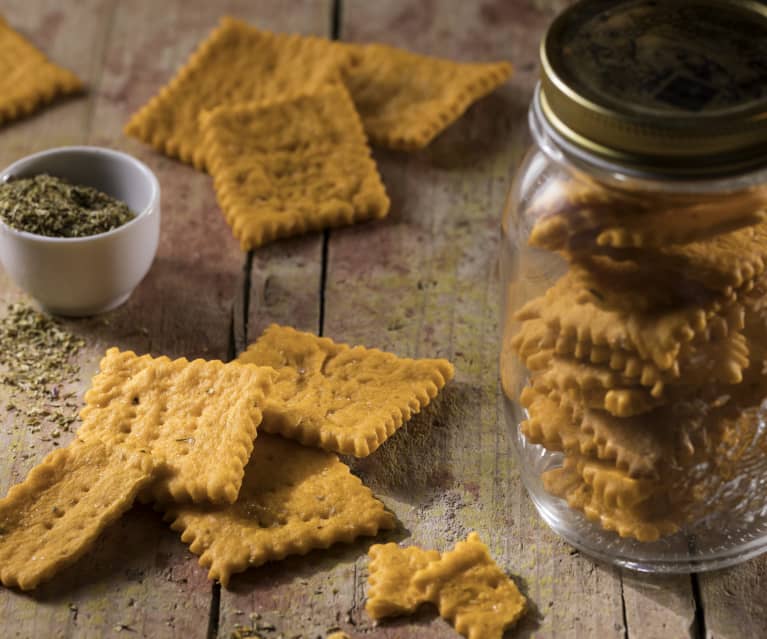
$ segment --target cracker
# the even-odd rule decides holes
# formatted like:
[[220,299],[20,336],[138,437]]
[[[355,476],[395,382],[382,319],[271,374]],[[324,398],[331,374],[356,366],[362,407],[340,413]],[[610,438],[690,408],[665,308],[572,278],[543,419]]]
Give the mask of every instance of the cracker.
[[99,439],[110,445],[122,445],[149,450],[157,470],[156,480],[146,489],[146,495],[158,501],[212,501],[218,503],[232,503],[236,499],[247,461],[250,457],[266,394],[269,390],[274,372],[268,369],[216,361],[156,358],[110,348],[100,363],[100,369],[85,396],[86,405],[81,412],[82,423],[77,435],[84,439]]
[[132,117],[125,128],[125,133],[141,140],[161,152],[202,169],[206,166],[206,150],[203,143],[199,121],[200,113],[220,105],[283,98],[315,91],[329,83],[340,83],[343,69],[351,63],[351,52],[322,38],[272,33],[259,30],[239,20],[224,16],[219,25],[191,56],[172,81]]
[[370,558],[368,582],[369,586],[365,608],[367,613],[376,620],[386,617],[413,613],[419,605],[427,601],[423,592],[413,586],[412,579],[416,572],[440,558],[440,553],[435,550],[424,550],[414,546],[402,548],[396,543],[372,545],[368,553]]
[[547,366],[534,374],[534,380],[537,387],[546,392],[555,391],[562,395],[570,395],[573,399],[591,408],[603,409],[618,417],[628,417],[645,413],[669,401],[664,397],[655,397],[649,389],[640,385],[626,386],[626,380],[608,368],[596,366],[568,359],[552,356]]
[[564,457],[563,468],[577,472],[591,488],[593,493],[598,500],[608,508],[619,509],[630,509],[653,497],[656,492],[664,487],[659,479],[647,479],[633,478],[625,471],[608,462],[594,459],[578,454],[571,454]]
[[362,535],[373,536],[381,529],[394,528],[396,520],[350,470],[334,454],[308,447],[274,436],[261,434],[256,441],[237,501],[231,505],[171,505],[166,512],[173,529],[182,533],[182,542],[190,544],[191,552],[200,555],[200,565],[209,568],[209,579],[219,579],[226,588],[232,574],[293,554],[304,554],[313,549],[324,548],[339,542],[350,542]]
[[681,516],[675,516],[673,511],[666,510],[665,514],[658,514],[644,508],[622,509],[610,508],[603,504],[590,487],[575,471],[562,468],[557,468],[545,472],[542,476],[545,489],[552,494],[565,499],[571,508],[582,511],[589,520],[599,524],[603,529],[617,533],[621,537],[630,537],[642,542],[654,542],[665,536],[671,535],[679,531],[684,520]]
[[444,59],[415,54],[396,48],[380,44],[347,45],[356,58],[348,74],[346,82],[369,137],[375,144],[395,149],[412,150],[423,148],[437,135],[457,119],[473,103],[507,81],[512,73],[512,66],[508,62],[485,63],[459,63]]
[[33,468],[22,483],[12,487],[0,503],[0,581],[6,586],[30,590],[85,554],[103,530],[130,508],[139,490],[151,480],[153,468],[150,456],[144,452],[130,451],[116,447],[108,447],[99,442],[83,442],[75,440],[70,446],[49,453],[39,465]]
[[514,317],[519,321],[541,319],[556,333],[558,342],[557,349],[575,351],[580,344],[587,353],[593,346],[600,347],[608,358],[613,350],[635,351],[641,359],[653,361],[661,370],[670,369],[676,361],[682,345],[705,334],[709,320],[718,313],[723,314],[726,307],[732,300],[713,295],[702,303],[692,302],[660,312],[643,312],[625,308],[613,309],[602,302],[603,294],[586,286],[583,275],[570,269],[542,296],[527,303]]
[[276,101],[221,106],[202,116],[204,146],[220,206],[243,250],[250,250],[270,241],[303,233],[383,217],[388,213],[389,201],[367,144],[360,120],[346,90],[341,85],[328,87],[314,94]]
[[277,371],[277,379],[264,409],[263,430],[333,451],[363,457],[373,452],[406,421],[429,403],[454,375],[453,365],[443,359],[408,359],[375,349],[358,346],[353,347],[287,327],[273,325],[237,359],[241,362],[274,367]]
[[413,586],[424,593],[425,597],[437,605],[441,616],[451,621],[458,632],[469,639],[501,639],[505,630],[515,624],[526,610],[526,600],[514,584],[491,558],[487,546],[481,542],[477,533],[471,532],[466,541],[458,543],[452,551],[444,553],[440,559],[419,570],[413,578]]
[[58,97],[79,92],[83,89],[82,83],[73,73],[50,62],[41,51],[20,34],[14,30],[0,16],[0,125],[24,117]]
[[530,216],[535,222],[529,241],[531,245],[549,250],[581,254],[585,252],[592,253],[595,246],[619,248],[650,248],[701,241],[748,226],[761,223],[767,218],[767,192],[761,188],[753,188],[734,194],[709,195],[703,203],[697,194],[692,199],[685,196],[659,198],[640,192],[632,193],[607,189],[591,181],[572,181],[540,198]]

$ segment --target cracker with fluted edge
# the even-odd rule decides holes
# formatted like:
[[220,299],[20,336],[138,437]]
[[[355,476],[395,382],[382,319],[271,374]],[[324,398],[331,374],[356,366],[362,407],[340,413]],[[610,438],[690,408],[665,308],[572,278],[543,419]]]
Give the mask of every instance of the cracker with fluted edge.
[[244,103],[220,106],[201,117],[208,169],[213,177],[217,198],[226,219],[243,250],[250,250],[273,240],[322,229],[382,218],[389,212],[389,201],[366,140],[359,117],[346,90],[339,85],[325,88],[313,94],[259,103]]
[[266,403],[261,429],[328,450],[363,457],[373,452],[414,414],[429,404],[455,372],[451,363],[443,359],[419,359],[401,358],[391,353],[359,346],[354,347],[285,326],[272,325],[237,358],[238,362],[274,367],[277,372],[275,383]]
[[553,251],[564,251],[575,254],[592,253],[596,247],[629,248],[653,248],[702,241],[746,227],[764,222],[767,217],[767,191],[761,186],[736,193],[710,194],[703,200],[698,194],[673,196],[664,194],[658,197],[639,191],[629,191],[605,188],[595,182],[571,180],[560,187],[549,191],[539,198],[528,217],[536,221],[529,238],[530,245]]
[[660,479],[633,478],[626,471],[607,461],[594,459],[577,453],[566,454],[563,464],[563,468],[577,472],[591,488],[595,496],[608,508],[630,509],[653,497],[655,493],[664,487]]
[[159,501],[182,501],[232,503],[236,498],[261,418],[261,412],[274,372],[270,369],[216,361],[158,358],[110,348],[101,362],[99,371],[85,395],[85,406],[81,412],[82,425],[77,434],[81,439],[99,439],[110,445],[120,445],[149,450],[157,467],[155,480],[141,495]]
[[570,403],[567,397],[556,393],[547,393],[538,388],[528,386],[523,391],[520,399],[527,412],[527,418],[519,425],[522,432],[531,443],[542,445],[551,450],[572,454],[576,453],[609,462],[633,479],[657,479],[670,468],[686,468],[709,456],[721,440],[723,412],[706,398],[689,398],[636,417],[618,418],[605,411],[587,408],[578,403]]
[[460,117],[471,104],[506,82],[512,74],[512,66],[507,62],[479,63],[459,63],[445,59],[416,54],[397,48],[381,44],[347,45],[354,55],[355,60],[348,73],[346,83],[362,119],[366,132],[374,144],[396,149],[415,150],[426,146],[442,131]]
[[458,632],[469,639],[501,639],[505,630],[515,624],[526,611],[526,599],[519,591],[515,584],[493,560],[486,545],[481,542],[477,532],[471,532],[466,541],[458,542],[453,550],[443,553],[440,559],[429,564],[415,573],[412,582],[413,586],[424,593],[426,599],[436,604],[442,617],[450,621]]
[[395,543],[372,545],[368,552],[370,560],[369,564],[368,589],[365,610],[375,620],[386,617],[413,613],[423,603],[427,601],[423,592],[413,587],[412,580],[417,571],[440,558],[440,553],[435,550],[425,550],[415,546],[404,548]]
[[201,169],[207,167],[206,150],[202,140],[199,115],[220,105],[288,97],[314,91],[330,83],[341,83],[343,71],[352,61],[351,53],[341,46],[322,38],[274,33],[257,29],[240,20],[225,16],[213,31],[168,84],[130,119],[125,128],[126,133],[149,144],[159,151]]
[[174,530],[181,532],[182,541],[190,545],[191,552],[200,555],[200,565],[209,568],[209,578],[219,580],[227,588],[232,574],[290,555],[302,554],[340,542],[348,543],[361,536],[374,536],[382,529],[394,528],[396,520],[335,454],[304,446],[277,436],[261,434],[257,438],[236,503],[229,505],[168,505],[166,514]]
[[149,454],[120,447],[109,447],[98,441],[86,442],[76,440],[67,447],[53,451],[31,470],[23,482],[11,487],[7,495],[0,500],[0,581],[6,586],[30,590],[85,554],[103,530],[130,508],[138,492],[152,480],[153,464]]
[[76,93],[84,89],[81,81],[71,72],[49,61],[44,54],[0,17],[0,125],[25,116],[58,97]]

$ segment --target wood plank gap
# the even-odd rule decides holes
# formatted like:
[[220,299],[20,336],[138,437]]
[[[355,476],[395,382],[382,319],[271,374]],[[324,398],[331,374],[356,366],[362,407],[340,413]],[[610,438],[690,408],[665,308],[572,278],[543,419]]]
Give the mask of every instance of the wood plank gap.
[[326,305],[326,288],[328,264],[328,251],[330,236],[330,230],[324,230],[323,234],[319,291],[319,307],[318,330],[318,335],[324,335],[325,305]]
[[211,604],[208,628],[207,633],[207,639],[216,639],[219,632],[220,609],[221,597],[221,586],[218,581],[214,581],[211,588]]
[[690,634],[693,639],[706,639],[706,632],[705,613],[699,578],[699,574],[693,573],[690,575],[691,581],[691,586],[694,604],[694,612],[695,612],[693,625]]

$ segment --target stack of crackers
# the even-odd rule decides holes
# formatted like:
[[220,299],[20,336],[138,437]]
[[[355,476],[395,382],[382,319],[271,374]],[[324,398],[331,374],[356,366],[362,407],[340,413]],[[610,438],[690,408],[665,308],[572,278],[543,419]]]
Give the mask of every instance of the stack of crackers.
[[124,131],[164,153],[211,173],[222,213],[245,251],[270,241],[310,231],[384,217],[390,205],[368,145],[368,139],[385,147],[410,150],[422,148],[477,100],[507,80],[512,72],[509,63],[464,64],[418,55],[383,45],[352,45],[314,37],[269,33],[227,16],[199,47],[171,82],[129,120]]
[[[747,482],[722,488],[737,475],[759,423],[758,409],[767,392],[764,364],[767,245],[767,195],[763,189],[748,189],[734,195],[656,197],[608,190],[598,184],[573,181],[539,202],[531,213],[534,224],[529,241],[532,246],[561,254],[567,261],[567,271],[549,290],[508,317],[501,358],[502,380],[507,396],[519,399],[528,414],[520,429],[529,442],[564,454],[562,467],[543,474],[543,486],[607,530],[642,541],[654,541],[714,513],[754,507]],[[529,371],[529,380],[520,394],[512,379],[515,356],[520,358]]]
[[338,344],[329,339],[273,325],[234,362],[157,358],[111,349],[104,356],[81,411],[82,424],[70,446],[51,453],[0,501],[0,582],[30,590],[85,553],[103,529],[129,508],[137,497],[162,511],[213,578],[227,586],[232,574],[263,563],[392,528],[397,521],[337,456],[336,452],[366,457],[431,400],[453,375],[453,366],[444,359],[407,359],[377,350]]

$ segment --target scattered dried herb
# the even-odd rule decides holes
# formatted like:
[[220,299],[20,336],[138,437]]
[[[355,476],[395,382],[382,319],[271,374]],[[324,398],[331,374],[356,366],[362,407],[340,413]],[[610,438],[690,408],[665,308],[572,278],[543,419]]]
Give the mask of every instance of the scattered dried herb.
[[7,224],[15,229],[49,237],[83,237],[105,232],[121,226],[135,217],[126,204],[92,187],[73,185],[62,179],[43,174],[31,178],[13,179],[0,185],[0,218]]
[[[34,432],[39,431],[42,423],[48,422],[65,431],[76,420],[79,406],[75,392],[64,392],[62,388],[79,380],[79,367],[74,358],[84,345],[84,341],[69,332],[51,317],[23,304],[13,304],[8,306],[6,315],[0,321],[0,381],[8,398],[5,408],[7,412],[14,412],[22,418],[27,428]],[[60,430],[54,429],[52,437],[60,437]]]

